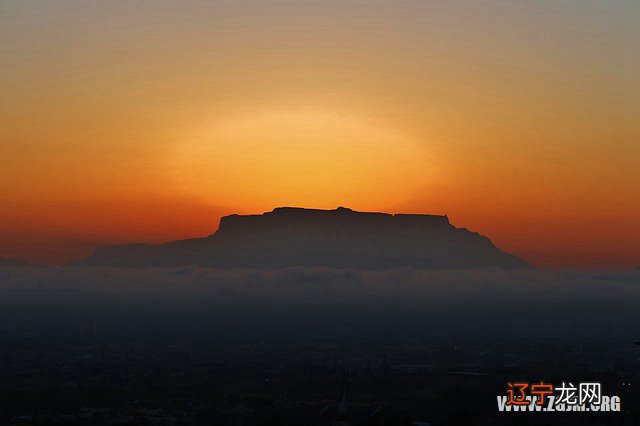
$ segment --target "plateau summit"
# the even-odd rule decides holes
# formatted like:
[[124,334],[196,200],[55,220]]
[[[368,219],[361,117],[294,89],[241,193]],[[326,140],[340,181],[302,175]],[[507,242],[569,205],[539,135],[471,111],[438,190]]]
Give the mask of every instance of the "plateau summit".
[[281,207],[265,213],[256,215],[231,215],[221,218],[219,228],[214,234],[207,237],[181,240],[158,245],[140,244],[115,245],[99,247],[89,258],[72,263],[75,266],[160,267],[192,265],[227,269],[237,268],[277,269],[292,266],[317,266],[376,270],[407,267],[428,269],[441,268],[519,268],[528,266],[524,260],[500,250],[486,237],[466,229],[453,226],[445,215],[397,214],[359,212],[343,207],[332,210]]

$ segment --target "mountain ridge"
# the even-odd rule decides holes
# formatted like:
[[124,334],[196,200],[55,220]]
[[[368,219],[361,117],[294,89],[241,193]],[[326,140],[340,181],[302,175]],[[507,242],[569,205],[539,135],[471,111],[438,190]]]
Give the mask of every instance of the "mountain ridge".
[[10,258],[0,257],[0,267],[37,267],[44,266],[40,264],[28,261],[28,260],[16,258]]
[[360,212],[344,207],[328,210],[293,207],[277,207],[271,211],[260,214],[246,215],[232,214],[221,218],[218,230],[207,237],[179,240],[158,245],[144,244],[129,244],[98,247],[92,255],[85,259],[73,262],[71,266],[171,267],[189,264],[227,269],[236,268],[274,269],[292,266],[320,266],[363,269],[386,269],[402,267],[432,268],[478,268],[487,267],[520,268],[529,266],[524,260],[500,250],[486,237],[466,229],[453,226],[446,215],[406,214],[395,214],[376,212]]

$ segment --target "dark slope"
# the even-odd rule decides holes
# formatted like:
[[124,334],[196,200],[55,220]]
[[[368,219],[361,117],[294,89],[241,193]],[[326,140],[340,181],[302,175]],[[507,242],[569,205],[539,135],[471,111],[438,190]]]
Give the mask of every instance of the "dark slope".
[[492,267],[515,268],[528,266],[523,260],[497,249],[489,239],[479,234],[450,225],[447,216],[373,213],[358,212],[345,208],[333,210],[320,210],[284,207],[259,215],[232,215],[221,218],[219,230],[209,237],[176,241],[159,245],[134,244],[99,247],[90,258],[73,263],[77,266],[171,267],[189,264],[222,268],[259,268],[270,269],[298,265],[369,269],[383,269],[403,267],[432,268],[473,268]]
[[37,267],[42,266],[42,265],[30,262],[26,260],[21,259],[7,258],[1,258],[0,256],[0,267]]

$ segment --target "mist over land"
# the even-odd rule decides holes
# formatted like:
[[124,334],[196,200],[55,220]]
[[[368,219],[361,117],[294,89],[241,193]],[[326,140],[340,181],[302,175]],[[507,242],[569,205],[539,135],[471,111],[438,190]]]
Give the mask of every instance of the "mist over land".
[[501,335],[505,337],[628,342],[640,337],[640,272],[569,272],[525,270],[442,270],[428,271],[409,268],[386,271],[296,267],[270,271],[250,269],[221,270],[190,267],[159,269],[94,268],[0,268],[0,285],[5,327],[22,318],[46,318],[79,324],[102,323],[106,326],[135,326],[137,320],[161,323],[171,328],[189,323],[205,332],[229,332],[283,334],[306,331],[332,334],[341,327],[347,326],[363,332],[393,332],[396,327],[403,331],[427,336],[453,332],[460,338],[471,335]]
[[[403,268],[380,271],[317,267],[292,267],[274,270],[220,269],[186,266],[177,268],[64,267],[54,268],[0,267],[0,420],[12,424],[37,421],[58,424],[91,424],[102,422],[121,424],[174,423],[212,425],[329,425],[338,420],[353,425],[407,425],[424,420],[433,425],[511,424],[514,418],[496,413],[495,396],[504,394],[506,383],[515,380],[560,384],[564,380],[601,382],[607,393],[621,397],[623,412],[578,415],[593,424],[634,424],[640,393],[628,384],[640,381],[638,347],[632,343],[640,337],[640,271],[580,272],[525,269],[426,269]],[[576,414],[522,417],[524,424],[575,424]],[[348,383],[348,410],[340,411],[338,402],[344,395],[344,383]],[[455,395],[466,395],[463,407]]]

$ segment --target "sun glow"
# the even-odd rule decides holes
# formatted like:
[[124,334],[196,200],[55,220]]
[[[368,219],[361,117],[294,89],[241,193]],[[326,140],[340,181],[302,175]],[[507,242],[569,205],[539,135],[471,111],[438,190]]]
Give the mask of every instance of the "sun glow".
[[380,200],[390,203],[401,201],[409,195],[409,188],[401,182],[425,182],[434,179],[437,175],[435,167],[425,167],[429,162],[429,153],[420,144],[389,129],[357,117],[310,109],[266,111],[256,114],[235,117],[224,122],[208,123],[198,128],[174,147],[170,160],[180,184],[201,196],[205,194],[212,199],[224,199],[233,204],[246,205],[248,199],[254,200],[255,206],[296,205],[332,207],[347,201],[350,206],[361,208],[380,204]]
[[261,213],[282,205],[332,209],[340,204],[360,211],[447,214],[453,223],[487,235],[503,249],[544,267],[635,268],[640,264],[640,205],[639,196],[640,121],[635,119],[639,106],[640,68],[637,6],[631,2],[594,1],[370,2],[357,1],[193,2],[139,1],[135,2],[63,1],[50,2],[4,2],[0,8],[0,39],[4,40],[0,64],[0,257],[59,263],[88,255],[95,246],[114,243],[159,242],[211,234],[222,214]]

